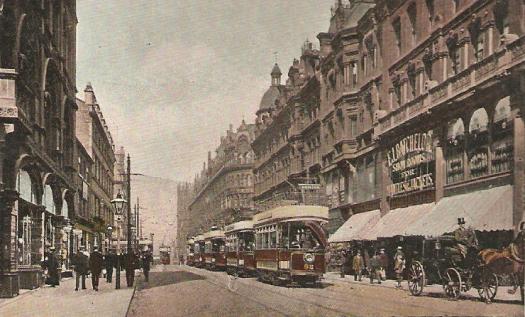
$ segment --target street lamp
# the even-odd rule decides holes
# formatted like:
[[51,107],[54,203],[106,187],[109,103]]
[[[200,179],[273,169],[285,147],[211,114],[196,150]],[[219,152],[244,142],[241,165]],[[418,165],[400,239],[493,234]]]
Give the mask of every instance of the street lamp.
[[119,192],[116,197],[116,198],[111,201],[111,203],[114,207],[116,224],[117,224],[117,263],[116,280],[116,284],[115,288],[120,290],[120,228],[122,220],[122,217],[124,206],[127,202],[124,198],[123,200],[121,193]]

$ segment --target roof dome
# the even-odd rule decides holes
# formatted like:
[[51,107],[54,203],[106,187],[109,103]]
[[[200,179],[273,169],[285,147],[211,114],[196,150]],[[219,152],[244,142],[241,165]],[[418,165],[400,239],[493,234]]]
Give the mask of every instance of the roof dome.
[[282,75],[282,73],[277,63],[276,62],[271,72],[271,75]]
[[269,110],[275,108],[275,104],[279,97],[280,97],[281,91],[279,87],[277,86],[270,86],[263,96],[260,103],[258,112]]

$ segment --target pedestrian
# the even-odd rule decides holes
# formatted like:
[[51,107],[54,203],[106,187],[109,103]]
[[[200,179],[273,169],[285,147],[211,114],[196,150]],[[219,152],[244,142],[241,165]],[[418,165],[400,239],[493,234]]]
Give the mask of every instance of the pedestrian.
[[345,276],[345,272],[347,259],[347,255],[345,250],[343,248],[341,251],[340,249],[339,256],[340,272],[341,278],[344,278]]
[[90,255],[89,262],[89,266],[91,271],[92,277],[92,286],[95,291],[98,291],[99,279],[102,269],[104,265],[104,260],[102,254],[98,251],[98,247],[96,245],[93,252]]
[[86,275],[88,267],[88,258],[84,253],[84,251],[81,247],[73,257],[73,263],[75,273],[76,285],[75,291],[78,291],[79,285],[80,279],[82,283],[81,282],[82,289],[86,289],[85,282]]
[[373,281],[375,277],[378,281],[378,284],[381,284],[381,280],[378,276],[378,272],[380,268],[379,259],[378,255],[376,254],[373,255],[369,262],[369,273],[370,283],[373,284]]
[[363,259],[359,250],[357,252],[353,259],[353,263],[352,265],[354,272],[354,280],[357,281],[357,280],[361,281],[362,279],[362,270],[364,266]]
[[389,263],[389,260],[387,254],[385,253],[385,249],[381,249],[378,257],[379,261],[379,266],[378,279],[380,282],[386,280],[386,271],[388,267]]
[[59,269],[59,261],[56,255],[55,254],[55,247],[50,247],[46,253],[45,251],[45,257],[42,266],[48,272],[47,274],[48,276],[46,280],[46,284],[48,284],[54,287],[59,284],[59,279],[60,281],[58,267]]
[[125,255],[124,260],[124,265],[126,272],[126,276],[127,286],[129,287],[133,287],[134,281],[135,268],[137,264],[135,253],[129,252]]
[[151,254],[147,248],[146,246],[146,249],[141,258],[142,263],[142,267],[145,278],[145,282],[149,282],[149,273],[152,261],[153,261]]
[[401,288],[401,283],[403,279],[403,274],[405,267],[405,257],[401,246],[398,246],[397,249],[396,253],[394,256],[394,270],[396,274],[397,282],[396,288]]
[[106,282],[108,283],[112,283],[113,268],[116,267],[116,256],[113,250],[109,250],[104,259],[106,271]]

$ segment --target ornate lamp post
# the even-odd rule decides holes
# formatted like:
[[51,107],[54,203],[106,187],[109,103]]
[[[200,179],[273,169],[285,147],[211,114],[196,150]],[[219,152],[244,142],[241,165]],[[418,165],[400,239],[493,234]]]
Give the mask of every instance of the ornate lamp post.
[[115,216],[115,220],[117,225],[117,263],[116,280],[116,284],[115,288],[120,290],[120,233],[120,228],[122,220],[122,217],[124,206],[127,202],[122,196],[119,192],[115,198],[111,202],[114,207]]

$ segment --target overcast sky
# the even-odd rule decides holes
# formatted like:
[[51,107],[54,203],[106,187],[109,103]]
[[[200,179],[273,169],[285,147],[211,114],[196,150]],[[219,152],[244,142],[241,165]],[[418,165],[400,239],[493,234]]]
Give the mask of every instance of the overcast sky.
[[131,155],[133,171],[176,180],[190,180],[200,170],[209,150],[214,150],[231,122],[236,128],[243,118],[253,123],[260,99],[270,83],[270,74],[275,58],[274,52],[278,52],[277,60],[285,75],[294,57],[299,57],[302,44],[308,38],[318,47],[317,34],[328,30],[332,0],[224,0],[219,1],[133,0],[78,0],[77,5],[78,23],[77,50],[77,85],[81,99],[87,81],[92,83],[99,103],[108,122],[117,146],[124,145]]

